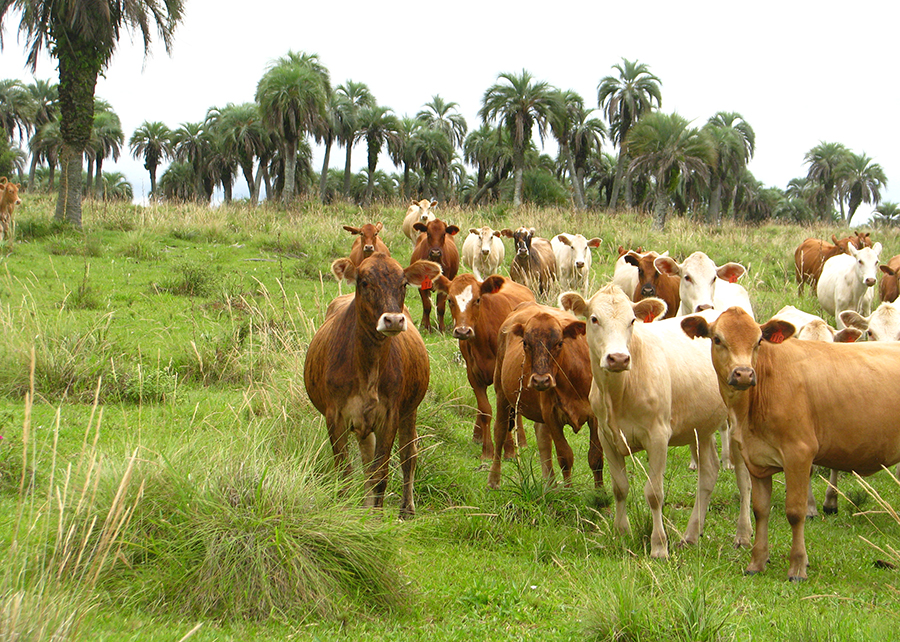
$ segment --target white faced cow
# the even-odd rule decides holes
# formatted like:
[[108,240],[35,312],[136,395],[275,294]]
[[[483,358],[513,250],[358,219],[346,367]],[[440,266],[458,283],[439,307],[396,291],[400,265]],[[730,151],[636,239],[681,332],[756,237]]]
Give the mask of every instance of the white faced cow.
[[557,275],[560,286],[563,290],[577,290],[586,295],[589,287],[590,272],[592,263],[591,248],[598,248],[602,241],[596,237],[588,240],[581,234],[571,234],[561,233],[551,238],[551,245],[556,259]]
[[426,225],[437,218],[432,210],[439,203],[435,200],[422,199],[418,202],[413,201],[409,206],[401,226],[404,234],[415,244],[417,240],[419,233],[414,227],[416,223],[421,223]]
[[655,266],[659,272],[681,277],[679,292],[681,304],[678,315],[682,316],[708,309],[724,310],[734,305],[740,306],[753,315],[748,292],[735,281],[747,271],[740,263],[730,262],[718,267],[705,253],[699,251],[692,254],[680,264],[671,258],[662,256],[656,259]]
[[462,260],[464,265],[470,269],[479,281],[483,281],[489,276],[498,272],[499,266],[503,263],[505,256],[505,247],[500,237],[500,233],[487,226],[479,228],[470,228],[469,233],[464,242],[462,250]]
[[865,247],[859,251],[851,242],[848,246],[848,254],[841,254],[830,258],[824,263],[817,287],[817,294],[821,307],[836,318],[837,327],[841,329],[846,326],[838,314],[844,310],[854,310],[865,316],[870,315],[877,280],[878,266],[882,245],[877,242],[872,248]]
[[866,333],[868,341],[900,341],[900,309],[892,302],[883,302],[870,316],[863,316],[853,310],[844,310],[839,316],[846,327],[855,328]]

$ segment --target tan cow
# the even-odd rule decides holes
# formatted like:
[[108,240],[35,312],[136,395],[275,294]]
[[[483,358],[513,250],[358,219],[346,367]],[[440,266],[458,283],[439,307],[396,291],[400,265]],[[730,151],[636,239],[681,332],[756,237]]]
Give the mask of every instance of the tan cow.
[[516,230],[507,229],[501,230],[501,235],[513,239],[514,245],[514,254],[513,261],[510,267],[510,276],[516,282],[527,286],[534,292],[541,295],[548,295],[551,286],[557,279],[556,259],[550,241],[541,237],[535,237],[535,228],[520,227]]
[[[662,299],[667,304],[666,318],[674,317],[678,313],[680,305],[680,276],[660,272],[656,267],[655,262],[659,255],[653,251],[642,255],[634,252],[629,252],[624,255],[625,262],[637,268],[638,276],[633,292],[627,293],[630,299],[636,301],[653,297]],[[662,256],[667,256],[667,252]]]
[[[454,239],[460,228],[454,225],[448,225],[440,219],[435,219],[426,224],[416,222],[414,228],[419,234],[410,260],[411,264],[419,260],[428,260],[436,262],[441,266],[443,275],[452,280],[456,277],[459,267],[459,252]],[[425,331],[431,331],[431,291],[434,285],[430,282],[425,282],[419,290],[423,308],[423,314],[421,326]],[[445,329],[445,309],[447,295],[439,291],[436,298],[436,314],[439,332],[443,333]]]
[[350,260],[357,266],[361,263],[363,259],[370,257],[375,252],[380,252],[390,257],[390,250],[377,234],[383,229],[383,223],[379,222],[375,224],[368,223],[359,228],[343,225],[343,229],[358,237],[354,241],[349,256]]
[[858,233],[839,240],[833,233],[832,238],[833,244],[820,239],[810,238],[805,239],[797,248],[794,255],[795,269],[795,277],[798,284],[798,294],[802,293],[803,285],[808,282],[812,288],[816,289],[823,266],[828,259],[841,254],[847,253],[847,245],[852,242],[857,248],[873,246],[869,233]]
[[494,230],[487,225],[480,228],[469,228],[469,234],[463,243],[462,254],[462,263],[470,269],[478,280],[483,280],[491,275],[496,274],[505,257],[505,248],[500,236],[500,232]]
[[891,302],[895,301],[900,293],[900,288],[898,288],[898,275],[900,275],[900,255],[895,255],[888,261],[887,265],[881,264],[878,268],[883,272],[879,286],[880,298],[882,302]]
[[900,343],[831,343],[787,340],[796,329],[786,321],[772,320],[760,326],[743,310],[733,306],[711,323],[699,316],[689,316],[680,321],[687,336],[711,338],[711,356],[723,400],[736,417],[735,434],[752,479],[752,499],[755,518],[755,539],[746,573],[754,574],[765,570],[769,557],[768,525],[771,509],[772,475],[785,472],[785,510],[793,533],[787,578],[793,581],[806,579],[808,561],[804,533],[809,480],[812,464],[868,475],[900,461],[900,397],[896,393],[896,383],[900,378]]
[[404,269],[397,261],[380,253],[376,253],[356,266],[348,259],[337,259],[331,267],[336,277],[355,284],[355,293],[338,297],[329,306],[325,320],[310,342],[304,368],[304,382],[311,402],[325,418],[337,470],[348,478],[351,471],[346,442],[351,434],[357,438],[366,475],[366,506],[382,507],[387,483],[390,457],[395,437],[399,436],[399,458],[404,481],[399,514],[405,517],[415,514],[413,487],[417,455],[416,413],[428,387],[430,372],[428,353],[404,303],[407,285],[418,287],[424,280],[437,278],[441,266],[429,261],[419,261]]
[[16,207],[22,202],[19,193],[20,185],[8,181],[7,177],[0,177],[0,240],[13,240],[15,229],[15,220],[14,216]]
[[418,202],[414,201],[410,204],[401,226],[403,232],[414,244],[417,240],[419,233],[414,227],[416,223],[421,223],[426,224],[433,220],[437,217],[431,210],[437,206],[438,202],[434,200],[423,199]]

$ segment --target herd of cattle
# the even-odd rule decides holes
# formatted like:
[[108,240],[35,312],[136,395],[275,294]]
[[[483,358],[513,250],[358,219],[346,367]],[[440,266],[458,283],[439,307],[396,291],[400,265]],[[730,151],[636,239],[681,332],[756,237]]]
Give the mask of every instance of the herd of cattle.
[[[348,437],[357,437],[365,472],[366,505],[381,507],[386,489],[390,456],[396,437],[403,478],[400,515],[414,515],[413,482],[417,456],[416,413],[429,385],[429,360],[425,345],[404,303],[408,285],[419,289],[423,306],[422,329],[431,330],[431,292],[437,294],[437,327],[443,333],[445,306],[449,300],[453,329],[477,403],[473,440],[482,444],[482,458],[491,461],[488,486],[499,488],[502,462],[526,441],[521,418],[533,420],[542,473],[548,482],[554,478],[553,452],[565,483],[569,484],[574,458],[563,429],[589,426],[588,464],[599,487],[605,458],[612,483],[617,531],[628,534],[626,457],[644,449],[648,456],[644,494],[652,515],[651,556],[667,557],[668,547],[662,516],[667,448],[690,444],[699,477],[695,502],[683,542],[697,543],[720,467],[714,434],[722,433],[722,464],[734,470],[741,499],[734,544],[751,545],[751,502],[756,524],[748,573],[763,571],[769,558],[768,531],[773,473],[785,471],[785,506],[793,536],[788,575],[792,581],[807,578],[804,519],[817,513],[809,479],[814,464],[868,475],[900,461],[900,399],[889,387],[900,378],[900,311],[894,306],[900,257],[879,266],[881,245],[864,233],[829,242],[808,238],[795,251],[797,285],[815,287],[822,308],[835,317],[835,328],[819,317],[787,305],[762,326],[755,321],[749,292],[736,281],[747,271],[738,263],[717,264],[701,251],[679,262],[665,253],[620,248],[612,281],[590,296],[591,252],[601,239],[563,233],[549,240],[535,236],[534,228],[504,229],[472,228],[462,247],[463,274],[455,238],[460,229],[435,217],[433,200],[412,203],[401,228],[414,244],[408,268],[396,261],[378,236],[382,223],[344,228],[356,236],[348,257],[332,263],[334,276],[355,285],[355,292],[334,299],[308,349],[303,377],[312,404],[324,415],[338,470],[349,475]],[[506,258],[502,237],[514,239],[508,279],[497,273]],[[822,509],[837,511],[835,471]],[[557,308],[538,303],[554,286],[562,289]],[[871,312],[879,268],[882,305]],[[486,391],[492,384],[495,394],[494,413]],[[846,386],[847,376],[868,386]]]

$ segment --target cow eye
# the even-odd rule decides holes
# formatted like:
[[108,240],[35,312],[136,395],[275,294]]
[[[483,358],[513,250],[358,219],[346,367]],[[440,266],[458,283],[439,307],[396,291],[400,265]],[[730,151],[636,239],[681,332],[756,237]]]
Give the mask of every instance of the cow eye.
[[692,283],[693,281],[693,279],[689,276],[683,276],[684,280],[688,283]]
[[600,323],[599,322],[598,318],[594,315],[592,315],[590,319],[592,324],[596,325]]
[[635,318],[633,318],[630,323],[631,326],[633,326],[636,322],[637,319]]
[[867,335],[869,338],[873,338],[874,336],[873,332],[871,330],[867,330]]
[[713,339],[713,343],[718,346],[719,345],[721,345],[721,339],[717,336],[716,335]]
[[474,305],[479,305],[481,301],[481,298],[479,297],[474,300]]

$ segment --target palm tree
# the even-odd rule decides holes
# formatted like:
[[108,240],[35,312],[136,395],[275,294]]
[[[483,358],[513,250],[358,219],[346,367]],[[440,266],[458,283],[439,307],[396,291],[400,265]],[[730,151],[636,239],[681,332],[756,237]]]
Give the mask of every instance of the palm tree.
[[585,207],[584,194],[577,180],[574,159],[570,151],[572,132],[575,122],[584,112],[584,102],[582,96],[571,90],[562,91],[558,90],[553,93],[554,102],[548,122],[559,147],[559,162],[569,176],[576,208],[583,211]]
[[151,28],[155,26],[167,52],[171,51],[173,33],[182,16],[184,0],[71,0],[64,2],[53,0],[6,0],[0,3],[0,31],[3,27],[3,19],[11,8],[18,10],[21,16],[19,31],[27,35],[29,43],[28,63],[35,71],[42,48],[46,45],[58,62],[59,76],[59,99],[63,145],[60,159],[63,172],[55,218],[81,228],[82,170],[83,154],[88,144],[93,124],[94,93],[98,75],[109,63],[124,28],[141,31],[145,56],[150,52]]
[[495,129],[484,123],[481,128],[472,132],[467,138],[464,144],[464,151],[466,162],[476,166],[478,170],[475,194],[471,197],[470,204],[474,206],[491,190],[495,189],[507,177],[513,168],[513,152],[510,132],[502,127]]
[[350,196],[352,170],[351,160],[353,147],[359,138],[359,117],[361,109],[374,107],[376,102],[374,97],[365,83],[349,80],[336,88],[337,121],[336,125],[338,142],[345,147],[345,162],[343,184],[343,194],[345,198]]
[[33,187],[37,170],[37,164],[35,160],[46,160],[48,167],[48,188],[51,192],[54,187],[55,170],[58,163],[59,155],[62,145],[59,118],[57,117],[41,127],[32,137],[28,143],[32,154],[32,165],[29,177],[29,191]]
[[582,202],[581,206],[582,210],[586,207],[585,186],[585,177],[589,160],[593,154],[602,154],[602,142],[606,136],[606,128],[602,121],[596,118],[589,118],[594,110],[586,110],[582,108],[573,114],[569,135],[569,149],[575,174],[573,181]]
[[729,189],[733,198],[734,188],[755,151],[755,134],[752,128],[740,114],[732,112],[717,112],[703,128],[716,150],[717,158],[710,175],[710,191],[708,215],[708,222],[716,225],[719,221],[723,192]]
[[821,197],[816,205],[821,220],[829,221],[834,218],[834,209],[835,187],[839,176],[836,171],[840,165],[849,159],[851,152],[843,145],[839,143],[821,143],[810,150],[804,157],[804,163],[809,163],[809,168],[807,178],[811,181],[819,184],[822,188]]
[[206,169],[213,182],[222,186],[225,203],[231,203],[234,179],[237,173],[238,163],[237,153],[230,142],[228,128],[230,124],[227,119],[227,109],[213,107],[208,109],[205,121],[203,126],[207,134],[209,145]]
[[98,190],[98,193],[102,194],[104,198],[111,200],[119,200],[129,202],[133,199],[133,188],[122,173],[118,172],[108,172],[101,177],[102,186],[102,190]]
[[628,171],[647,171],[655,181],[654,210],[653,227],[658,230],[664,229],[669,195],[677,184],[679,178],[692,173],[701,180],[708,180],[710,169],[716,161],[715,150],[705,135],[699,130],[689,126],[689,122],[677,114],[668,115],[658,112],[652,112],[645,115],[631,128],[623,150],[632,160]]
[[90,192],[92,179],[90,174],[93,163],[95,172],[94,180],[96,197],[102,199],[104,186],[101,179],[103,161],[108,158],[118,161],[124,140],[121,122],[118,116],[107,102],[97,98],[95,105],[94,116],[94,124],[89,145],[86,151],[88,158],[88,172],[86,189]]
[[[619,155],[611,200],[611,206],[616,209],[624,172],[628,159],[624,150],[624,144],[630,130],[641,117],[652,109],[654,100],[657,108],[661,107],[661,80],[651,73],[647,65],[623,58],[622,63],[612,66],[618,72],[618,76],[606,76],[598,83],[598,105],[604,110],[610,130],[612,141],[619,146]],[[625,187],[625,200],[628,207],[632,206],[630,180]]]
[[483,105],[479,114],[485,124],[497,121],[510,132],[513,151],[515,179],[514,183],[513,202],[514,208],[522,205],[523,183],[526,149],[531,140],[532,130],[536,125],[542,142],[553,105],[553,89],[546,81],[534,82],[531,74],[523,69],[520,75],[509,73],[503,73],[498,76],[498,80],[506,81],[491,86],[485,93],[482,101]]
[[326,118],[325,109],[330,89],[327,73],[319,63],[317,56],[290,52],[270,66],[257,85],[256,98],[266,128],[278,138],[285,165],[285,181],[282,193],[283,200],[287,205],[293,201],[296,190],[295,176],[297,155],[301,138],[306,134],[322,132]]
[[251,206],[257,205],[259,195],[253,171],[255,160],[265,155],[265,149],[269,146],[268,135],[263,127],[258,107],[255,103],[249,102],[240,104],[229,103],[217,113],[216,128],[222,132],[223,143],[237,162],[242,172],[249,191]]
[[34,101],[27,88],[21,81],[14,79],[0,80],[0,129],[4,140],[12,141],[14,137],[21,141],[25,139],[33,130],[36,113],[36,107]]
[[399,135],[399,121],[390,108],[381,106],[363,108],[359,113],[359,137],[367,142],[367,169],[368,183],[363,203],[367,204],[371,203],[375,182],[375,173],[378,157],[385,145],[396,139]]
[[448,102],[435,93],[431,102],[425,104],[423,109],[417,113],[416,119],[423,127],[439,131],[444,134],[454,147],[462,147],[467,131],[467,124],[464,117],[457,112],[459,105],[455,102]]
[[[58,92],[57,85],[46,80],[38,80],[26,86],[34,106],[34,112],[32,122],[34,136],[38,135],[41,129],[48,123],[58,118]],[[29,146],[32,150],[31,166],[29,171],[28,190],[34,189],[34,178],[37,166],[41,159],[40,155],[35,155],[30,141]]]
[[202,122],[195,123],[184,123],[178,128],[172,132],[172,138],[173,156],[177,161],[188,164],[193,171],[194,198],[199,199],[212,190],[206,190],[204,184],[208,177],[207,164],[210,158],[211,146],[210,137]]
[[388,141],[388,153],[393,163],[398,167],[402,167],[403,171],[401,182],[402,197],[406,200],[411,199],[410,180],[412,171],[417,168],[417,159],[416,136],[422,125],[417,119],[407,116],[398,119],[397,135]]
[[[421,128],[415,132],[410,142],[415,161],[415,166],[423,171],[425,178],[425,188],[429,190],[434,189],[438,196],[438,200],[442,202],[446,200],[446,186],[449,179],[449,172],[455,152],[452,142],[445,133],[437,129]],[[436,190],[433,185],[432,178],[436,173],[438,180]]]
[[129,145],[133,158],[138,159],[143,158],[145,167],[150,175],[150,198],[157,197],[156,175],[159,164],[172,157],[173,153],[172,132],[164,123],[157,121],[152,122],[146,121],[134,131],[129,141]]
[[843,201],[847,200],[846,225],[850,225],[851,220],[861,203],[876,205],[880,202],[882,189],[886,187],[887,179],[884,171],[880,165],[864,154],[859,155],[852,153],[837,167],[838,182],[837,189],[840,196],[843,211]]
[[874,211],[874,215],[873,220],[876,224],[886,226],[900,226],[900,204],[890,201],[884,201],[877,205]]

